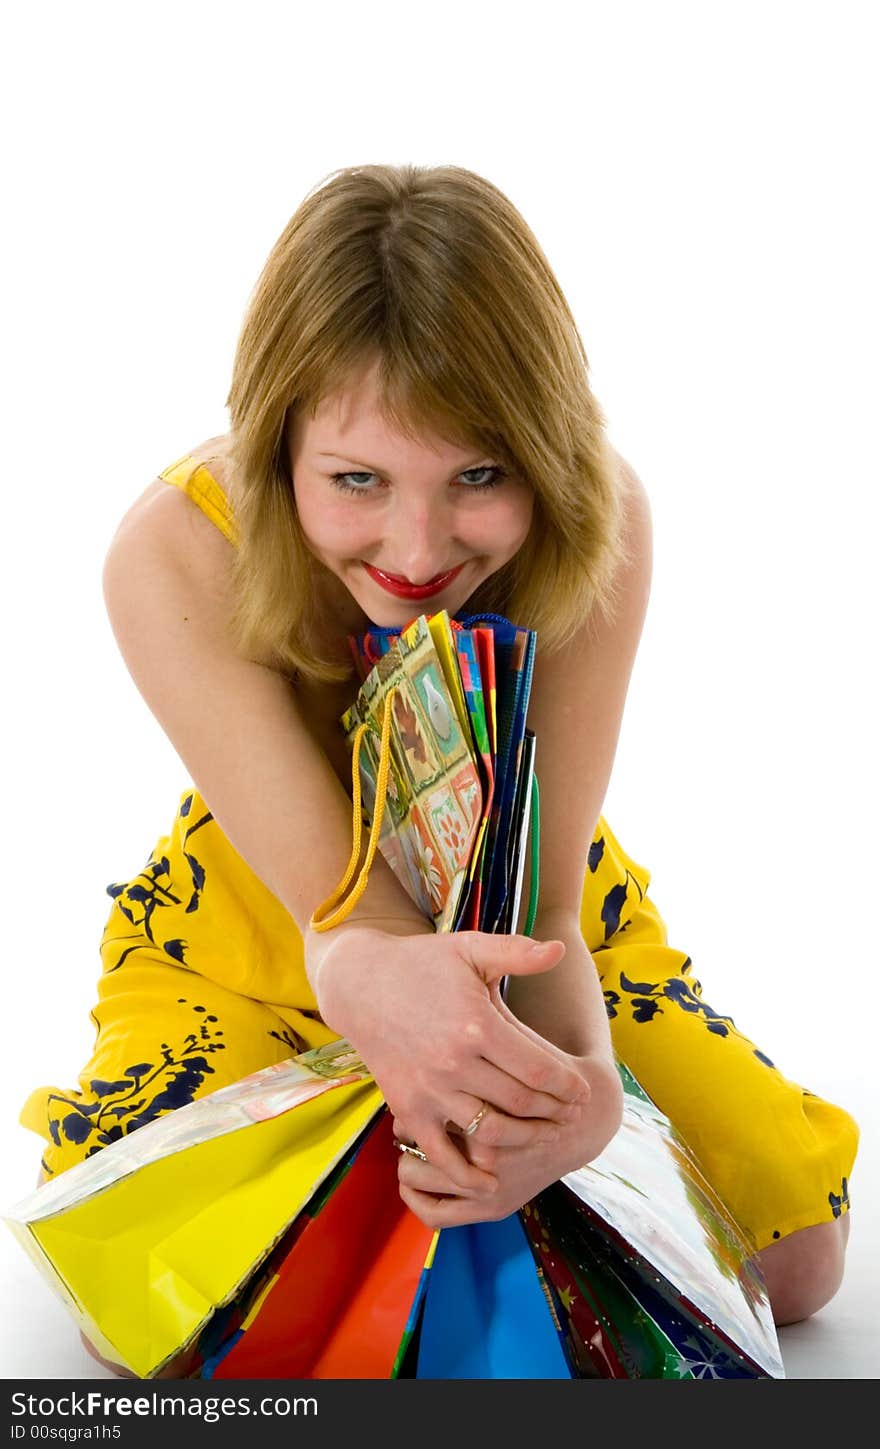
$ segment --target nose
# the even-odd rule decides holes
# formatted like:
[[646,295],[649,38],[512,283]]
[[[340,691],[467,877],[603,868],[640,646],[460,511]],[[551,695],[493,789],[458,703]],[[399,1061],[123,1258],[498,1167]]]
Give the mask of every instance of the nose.
[[444,521],[445,507],[421,500],[415,500],[408,503],[404,502],[398,507],[386,547],[389,560],[388,569],[417,585],[426,583],[457,561],[458,551],[449,540],[448,520]]

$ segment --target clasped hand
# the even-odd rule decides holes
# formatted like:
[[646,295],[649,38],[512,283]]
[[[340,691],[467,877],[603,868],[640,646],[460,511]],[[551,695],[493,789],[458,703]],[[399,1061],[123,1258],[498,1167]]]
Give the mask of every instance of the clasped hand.
[[[545,1040],[512,1015],[500,996],[503,976],[552,970],[566,950],[563,941],[537,944],[526,937],[473,932],[397,936],[365,927],[347,932],[323,959],[315,986],[323,1019],[354,1045],[370,1069],[394,1116],[398,1139],[416,1143],[428,1161],[401,1153],[399,1176],[401,1197],[423,1222],[436,1227],[505,1216],[551,1182],[599,1152],[620,1124],[620,1085],[613,1064],[602,1059],[574,1057]],[[465,1138],[460,1131],[486,1106],[476,1132]]]
[[[622,1088],[615,1067],[604,1058],[567,1057],[582,1077],[587,1092],[579,1097],[566,1121],[523,1142],[517,1142],[512,1120],[489,1105],[471,1135],[450,1127],[449,1132],[458,1153],[493,1179],[493,1185],[466,1190],[424,1154],[427,1161],[402,1150],[397,1167],[401,1200],[428,1226],[436,1229],[504,1218],[559,1178],[590,1161],[602,1151],[620,1126],[622,1110]],[[396,1142],[408,1144],[413,1141],[409,1125],[396,1116],[392,1125]]]

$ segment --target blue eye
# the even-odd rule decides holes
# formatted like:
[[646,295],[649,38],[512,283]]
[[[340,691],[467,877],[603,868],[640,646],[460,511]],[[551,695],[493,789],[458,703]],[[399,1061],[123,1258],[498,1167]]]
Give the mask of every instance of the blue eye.
[[[331,474],[331,483],[341,491],[356,496],[370,496],[378,490],[346,482],[347,479],[368,479],[377,476],[371,472],[346,472]],[[470,474],[492,474],[491,478],[486,482],[468,484],[466,488],[467,492],[487,492],[499,485],[507,475],[506,470],[498,465],[487,465],[467,470],[458,476],[465,478]]]
[[331,476],[331,480],[334,486],[343,492],[351,494],[363,494],[370,490],[358,486],[354,486],[342,480],[353,478],[362,478],[367,479],[375,475],[368,473],[348,472],[350,473],[336,473]]
[[505,470],[499,465],[485,465],[477,468],[467,470],[459,476],[466,477],[468,473],[480,473],[493,475],[488,480],[482,483],[470,484],[467,491],[476,492],[488,491],[497,486],[507,475]]

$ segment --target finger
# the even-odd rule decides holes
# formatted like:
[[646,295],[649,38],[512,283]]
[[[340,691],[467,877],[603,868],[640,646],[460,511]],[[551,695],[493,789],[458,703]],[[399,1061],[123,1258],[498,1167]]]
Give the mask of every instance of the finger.
[[[489,1173],[491,1177],[497,1177],[497,1151],[486,1143],[482,1146],[471,1137],[455,1136],[455,1146],[465,1160]],[[395,1132],[397,1150],[400,1154],[400,1161],[407,1161],[420,1167],[428,1163],[428,1153],[422,1153],[422,1149],[413,1146],[413,1139],[409,1135],[399,1136]],[[449,1186],[435,1190],[468,1195],[473,1194],[473,1188],[468,1188],[467,1192],[453,1183],[451,1178],[445,1178]]]
[[[479,1086],[480,1098],[464,1094],[456,1094],[453,1112],[446,1129],[454,1135],[485,1137],[484,1124],[490,1110],[505,1116],[543,1122],[547,1134],[546,1141],[555,1140],[554,1128],[570,1120],[575,1108],[543,1093],[535,1093],[518,1081],[493,1067],[491,1063],[479,1060],[469,1069],[469,1077]],[[472,1103],[470,1119],[466,1115]]]
[[[474,1179],[468,1187],[457,1185],[454,1180],[446,1175],[451,1185],[448,1191],[473,1193],[477,1190],[485,1192],[488,1186],[485,1180],[486,1176],[494,1183],[496,1179],[493,1170],[493,1154],[489,1149],[480,1163],[475,1161],[463,1151],[463,1144],[467,1139],[458,1134],[454,1124],[447,1124],[445,1134],[449,1142],[449,1130],[454,1133],[453,1149],[462,1162],[455,1164],[459,1178],[471,1165],[484,1174],[484,1183],[479,1183]],[[393,1115],[392,1126],[393,1137],[397,1143],[409,1146],[417,1145],[419,1150],[428,1154],[403,1119]],[[398,1147],[401,1157],[420,1168],[425,1165],[412,1153],[405,1152]],[[432,1155],[436,1164],[436,1152]],[[477,1108],[481,1107],[483,1103],[477,1103]],[[441,1155],[445,1150],[445,1146],[441,1150]]]
[[430,1163],[441,1170],[453,1184],[456,1191],[487,1195],[497,1190],[498,1182],[494,1175],[469,1162],[443,1127],[435,1123],[427,1122],[420,1128],[416,1123],[416,1140]]
[[538,1091],[527,1085],[520,1078],[500,1069],[493,1059],[487,1060],[491,1049],[488,1045],[483,1045],[484,1058],[468,1063],[463,1074],[468,1094],[457,1095],[463,1106],[454,1109],[451,1119],[462,1129],[475,1117],[466,1118],[467,1104],[478,1098],[510,1116],[522,1117],[563,1124],[571,1120],[578,1107],[582,1107],[590,1090],[580,1073],[575,1073],[579,1096],[564,1100],[544,1091]]
[[474,1132],[468,1136],[450,1127],[449,1132],[458,1138],[462,1149],[471,1158],[471,1147],[496,1148],[531,1147],[542,1143],[547,1144],[558,1141],[561,1135],[561,1125],[556,1125],[544,1117],[535,1118],[512,1116],[490,1104]]
[[[467,1138],[459,1134],[456,1128],[447,1125],[447,1133],[453,1135],[457,1149],[467,1161],[475,1165],[491,1175],[496,1177],[497,1157],[495,1149],[487,1144],[481,1145],[475,1141],[473,1136]],[[412,1145],[414,1140],[400,1118],[395,1118],[393,1122],[393,1133],[401,1158],[409,1157],[414,1163],[419,1164],[420,1159],[403,1150],[402,1144]],[[447,1190],[451,1192],[463,1191],[452,1184]]]
[[[486,1035],[481,1049],[483,1057],[495,1067],[534,1091],[546,1094],[563,1102],[572,1103],[585,1100],[589,1090],[583,1077],[567,1056],[550,1047],[537,1033],[519,1031],[518,1024],[509,1023],[498,1010],[494,1010],[486,1026]],[[474,1090],[474,1084],[468,1080],[468,1090]],[[532,1111],[529,1115],[544,1115]]]
[[401,1118],[394,1116],[392,1123],[392,1132],[394,1140],[398,1142],[412,1143],[414,1140],[408,1128]]
[[485,1204],[478,1204],[475,1200],[462,1197],[436,1197],[413,1189],[404,1184],[399,1184],[399,1195],[406,1205],[425,1225],[435,1229],[462,1225],[474,1222],[495,1220],[498,1215]]
[[526,1023],[514,1014],[499,993],[496,1005],[499,1013],[505,1021],[512,1025],[526,1038],[554,1054],[564,1061],[570,1055],[542,1036]]
[[435,1195],[476,1197],[473,1192],[464,1192],[456,1186],[442,1170],[429,1163],[424,1163],[411,1156],[402,1155],[398,1164],[398,1181],[415,1190]]
[[487,986],[509,974],[524,975],[540,973],[552,969],[566,952],[565,943],[559,939],[541,942],[519,934],[496,934],[476,931],[456,932],[462,953]]
[[446,1125],[447,1130],[455,1135],[472,1136],[489,1108],[489,1104],[483,1099],[462,1092],[455,1095],[455,1104],[452,1109],[454,1115],[449,1118]]

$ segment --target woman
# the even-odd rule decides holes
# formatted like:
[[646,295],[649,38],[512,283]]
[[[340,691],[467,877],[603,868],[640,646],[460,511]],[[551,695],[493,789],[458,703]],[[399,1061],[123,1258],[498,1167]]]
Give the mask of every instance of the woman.
[[[507,1215],[556,1178],[598,1155],[619,1127],[623,1107],[615,1051],[687,1139],[708,1178],[754,1243],[778,1324],[815,1313],[840,1286],[849,1221],[847,1186],[859,1132],[849,1114],[787,1080],[765,1054],[704,1002],[688,956],[668,946],[664,924],[647,892],[650,876],[618,843],[601,813],[651,584],[651,514],[643,486],[609,444],[576,324],[538,243],[515,208],[489,181],[459,167],[375,166],[343,168],[306,196],[273,248],[246,310],[229,396],[231,431],[170,465],[123,518],[105,561],[105,597],[117,641],[138,688],[192,775],[173,824],[136,880],[112,885],[98,990],[96,1048],[75,1093],[42,1087],[29,1096],[21,1120],[47,1138],[43,1174],[53,1175],[156,1116],[263,1066],[343,1034],[360,1050],[394,1113],[397,1139],[420,1148],[399,1157],[400,1196],[425,1223],[438,1227]],[[357,907],[331,932],[309,925],[349,858],[351,761],[337,721],[358,690],[346,636],[444,609],[451,614],[495,611],[538,631],[528,724],[537,737],[542,819],[540,904],[533,935],[435,934],[379,856]]]

